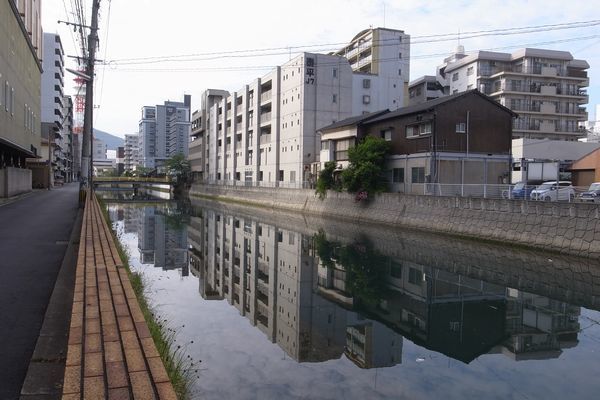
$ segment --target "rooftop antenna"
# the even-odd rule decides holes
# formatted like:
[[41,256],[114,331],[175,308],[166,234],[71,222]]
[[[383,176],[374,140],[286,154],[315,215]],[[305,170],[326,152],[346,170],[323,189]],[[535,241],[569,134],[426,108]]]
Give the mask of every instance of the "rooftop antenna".
[[384,0],[383,5],[383,26],[385,29],[386,25],[386,5]]

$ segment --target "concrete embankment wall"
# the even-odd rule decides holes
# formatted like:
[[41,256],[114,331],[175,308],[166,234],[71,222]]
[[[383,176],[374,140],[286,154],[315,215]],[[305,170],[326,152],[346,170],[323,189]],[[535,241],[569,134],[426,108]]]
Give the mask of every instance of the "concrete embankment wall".
[[5,197],[11,197],[23,193],[28,192],[32,190],[32,171],[28,169],[9,167],[0,169],[0,198]]
[[319,199],[312,190],[230,187],[194,184],[189,195],[241,202],[246,204],[348,220],[358,223],[372,223],[409,228],[534,247],[586,257],[600,257],[600,214],[598,205],[575,203],[550,203],[513,200],[447,197],[440,197],[386,193],[374,196],[367,202],[354,202],[354,195],[329,191],[325,199]]

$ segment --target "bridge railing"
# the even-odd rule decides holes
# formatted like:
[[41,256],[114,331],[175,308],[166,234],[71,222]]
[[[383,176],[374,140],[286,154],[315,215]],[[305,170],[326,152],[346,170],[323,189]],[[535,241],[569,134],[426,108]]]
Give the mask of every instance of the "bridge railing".
[[121,182],[125,183],[130,182],[142,182],[163,183],[171,183],[175,181],[169,177],[94,177],[94,182]]

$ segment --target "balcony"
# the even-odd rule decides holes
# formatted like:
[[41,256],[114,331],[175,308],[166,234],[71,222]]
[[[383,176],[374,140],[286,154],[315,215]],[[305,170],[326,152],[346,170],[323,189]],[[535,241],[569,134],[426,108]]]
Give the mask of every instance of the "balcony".
[[260,143],[261,145],[271,143],[271,134],[262,134],[258,137],[260,138]]
[[260,116],[261,126],[266,123],[270,123],[272,118],[272,112],[269,112],[271,111],[260,114]]
[[271,100],[272,98],[272,90],[269,90],[262,93],[260,99],[261,99],[261,103],[267,102]]

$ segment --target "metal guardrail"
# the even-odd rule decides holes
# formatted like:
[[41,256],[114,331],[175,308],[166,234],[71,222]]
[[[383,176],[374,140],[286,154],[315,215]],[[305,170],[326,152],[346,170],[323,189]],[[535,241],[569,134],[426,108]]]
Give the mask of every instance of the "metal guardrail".
[[600,196],[597,201],[594,197],[586,198],[582,198],[581,194],[588,191],[589,187],[577,186],[535,185],[497,184],[444,184],[426,183],[424,184],[406,184],[405,189],[399,191],[404,193],[439,196],[463,197],[497,199],[509,199],[529,201],[566,202],[589,202],[600,203]]
[[123,183],[132,182],[147,182],[166,183],[170,183],[175,182],[171,178],[167,177],[108,177],[94,177],[94,182],[125,182]]
[[[493,184],[445,184],[429,183],[413,184],[393,184],[390,191],[399,193],[434,196],[497,199],[556,202],[584,202],[600,204],[600,197],[581,197],[581,194],[589,190],[589,186],[572,186],[548,188],[544,186],[544,190],[538,190],[539,185]],[[219,181],[206,181],[201,183],[207,185],[241,187],[254,187],[300,189],[315,189],[314,183],[306,181],[300,182],[268,182],[225,180]]]

